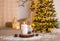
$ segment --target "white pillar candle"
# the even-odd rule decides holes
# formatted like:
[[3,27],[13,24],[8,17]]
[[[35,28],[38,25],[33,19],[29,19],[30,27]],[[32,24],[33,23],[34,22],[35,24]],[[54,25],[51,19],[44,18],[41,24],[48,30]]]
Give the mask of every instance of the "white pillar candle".
[[24,24],[21,25],[21,34],[28,34],[28,25],[24,23]]

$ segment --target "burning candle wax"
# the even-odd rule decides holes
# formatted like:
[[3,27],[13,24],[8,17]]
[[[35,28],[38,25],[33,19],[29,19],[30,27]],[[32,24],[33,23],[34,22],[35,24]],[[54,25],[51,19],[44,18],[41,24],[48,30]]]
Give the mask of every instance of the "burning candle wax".
[[21,34],[28,34],[28,26],[29,25],[25,24],[25,21],[21,26]]

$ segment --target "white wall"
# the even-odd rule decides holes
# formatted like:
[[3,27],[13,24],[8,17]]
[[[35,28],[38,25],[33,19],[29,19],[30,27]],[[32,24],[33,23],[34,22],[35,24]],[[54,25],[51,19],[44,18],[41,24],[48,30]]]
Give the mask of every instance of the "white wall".
[[60,21],[60,0],[54,0],[55,7],[56,11],[56,16],[57,14],[58,21]]
[[3,13],[3,0],[0,0],[0,28],[1,28],[3,21],[3,15],[2,17]]
[[[27,18],[27,17],[30,17],[28,16],[29,15],[29,1],[28,1],[24,4],[25,6],[24,7],[20,6],[20,7],[18,7],[18,3],[17,2],[18,0],[3,0],[2,4],[3,3],[3,6],[2,7],[3,7],[3,15],[2,16],[3,16],[3,26],[5,26],[5,24],[6,22],[10,22],[13,21],[13,18],[16,17],[16,20],[22,19],[21,18]],[[2,14],[2,13],[1,13]]]
[[18,13],[18,9],[17,0],[3,0],[3,26],[4,24],[4,27],[6,22],[10,22],[14,20],[12,19],[16,16],[17,18]]

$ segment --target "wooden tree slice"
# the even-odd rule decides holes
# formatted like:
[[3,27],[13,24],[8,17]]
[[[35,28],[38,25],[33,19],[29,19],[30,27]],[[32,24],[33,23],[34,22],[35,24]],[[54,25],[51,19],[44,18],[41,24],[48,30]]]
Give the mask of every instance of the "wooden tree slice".
[[25,34],[27,35],[20,34],[19,36],[23,38],[33,37],[35,35],[33,34]]

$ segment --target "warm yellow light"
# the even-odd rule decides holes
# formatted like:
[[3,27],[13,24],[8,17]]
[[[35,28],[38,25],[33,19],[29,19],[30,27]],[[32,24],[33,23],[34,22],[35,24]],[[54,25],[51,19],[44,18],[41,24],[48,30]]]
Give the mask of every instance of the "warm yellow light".
[[30,25],[35,26],[35,24],[33,23]]
[[16,29],[20,29],[20,26],[16,26]]
[[14,30],[16,28],[16,24],[15,23],[12,25]]
[[13,25],[13,29],[20,29],[20,25],[18,25],[14,23]]

